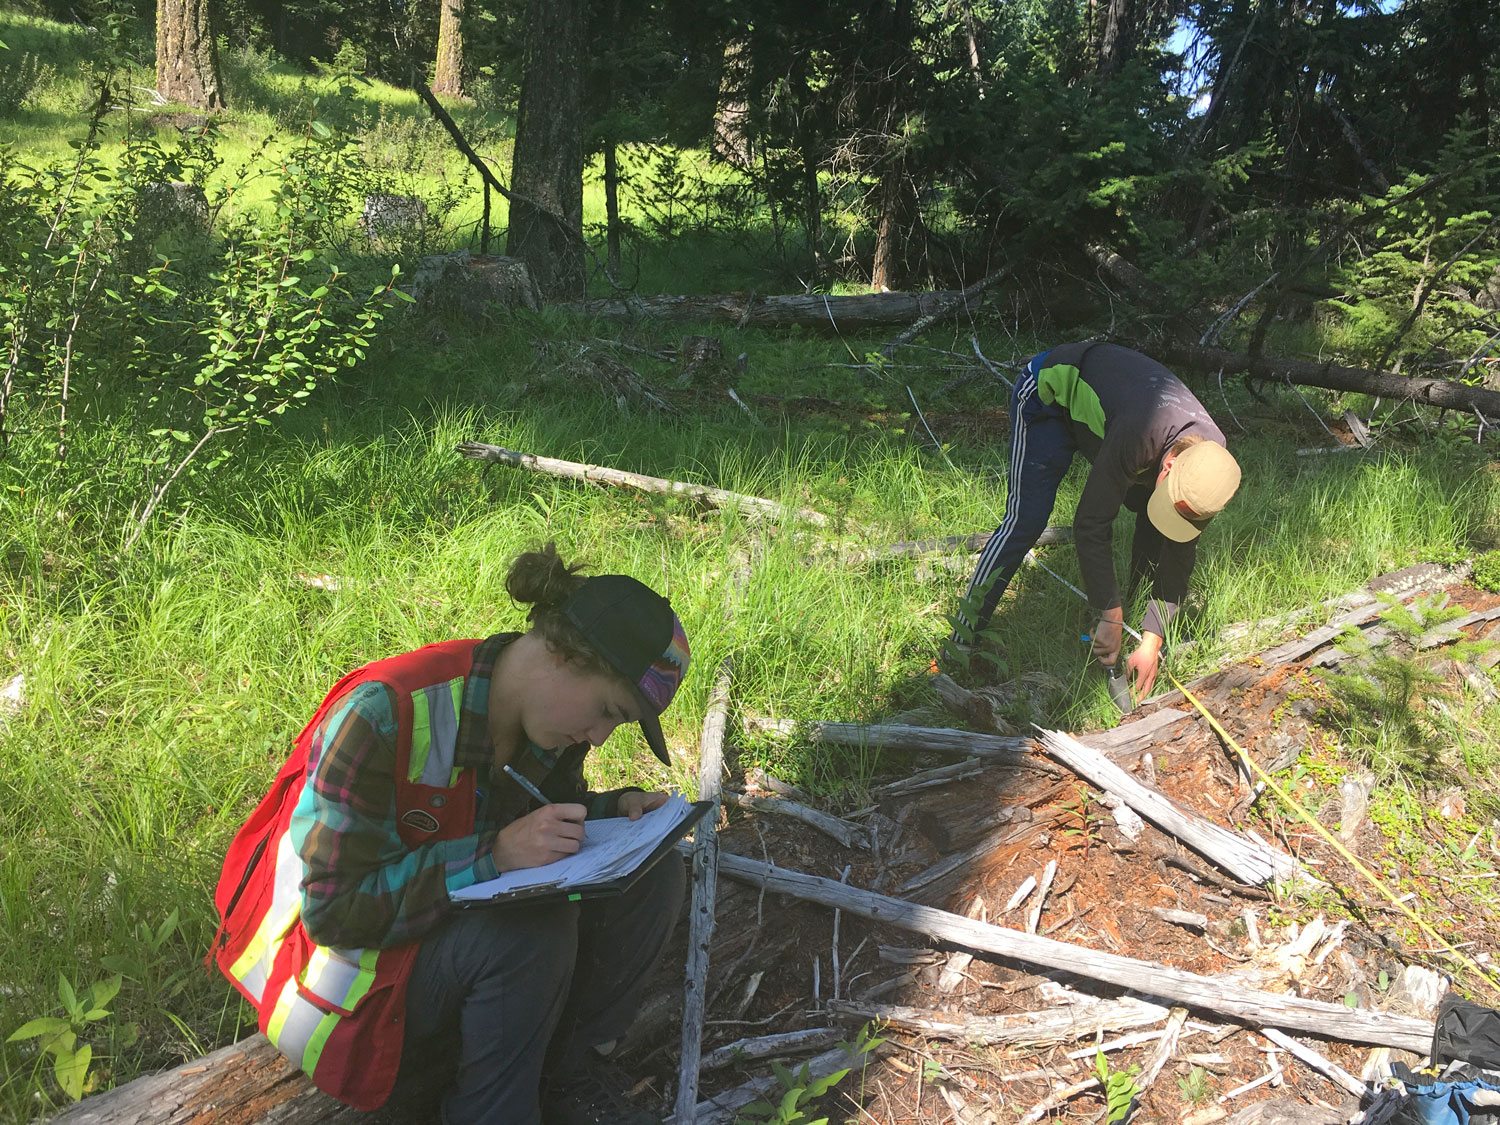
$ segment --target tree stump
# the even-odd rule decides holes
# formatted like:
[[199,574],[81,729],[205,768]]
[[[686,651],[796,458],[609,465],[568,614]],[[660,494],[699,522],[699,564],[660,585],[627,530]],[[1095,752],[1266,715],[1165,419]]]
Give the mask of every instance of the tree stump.
[[688,335],[683,338],[677,353],[683,368],[677,380],[677,387],[688,387],[700,373],[708,373],[721,367],[723,362],[723,343],[718,337]]
[[418,196],[383,193],[366,195],[359,224],[370,244],[378,248],[398,247],[415,239],[420,239],[426,230],[428,211],[426,202]]
[[465,319],[477,322],[484,318],[491,307],[506,309],[520,307],[536,312],[541,307],[541,297],[525,263],[517,258],[498,256],[472,256],[466,249],[449,254],[429,256],[419,261],[413,275],[410,292],[415,300],[413,308],[428,311],[439,309],[455,312]]

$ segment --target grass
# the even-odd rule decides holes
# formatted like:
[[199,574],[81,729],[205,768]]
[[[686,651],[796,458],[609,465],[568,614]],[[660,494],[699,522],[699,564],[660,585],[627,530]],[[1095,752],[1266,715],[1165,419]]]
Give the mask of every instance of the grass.
[[[0,510],[0,683],[24,675],[24,705],[0,717],[0,1034],[57,1009],[59,973],[81,991],[128,961],[125,986],[95,1034],[94,1082],[108,1084],[197,1053],[234,1035],[246,1015],[224,982],[195,968],[212,935],[212,889],[226,841],[267,786],[294,735],[336,676],[359,663],[435,640],[521,626],[501,587],[508,559],[547,537],[601,570],[625,570],[669,592],[693,640],[695,669],[664,723],[679,764],[661,768],[633,732],[621,731],[590,762],[593,783],[691,786],[691,761],[717,666],[732,655],[736,712],[790,718],[874,721],[931,700],[925,675],[967,574],[908,559],[844,565],[832,549],[992,529],[1004,507],[1003,388],[991,380],[944,392],[972,331],[991,357],[1019,348],[995,322],[934,333],[879,371],[854,365],[884,339],[685,325],[594,323],[549,311],[472,324],[390,319],[362,366],[259,435],[229,462],[184,490],[124,561],[100,547],[102,534],[118,535],[130,498],[106,489],[102,467],[119,463],[138,439],[105,425],[77,430],[66,469],[9,496]],[[1460,557],[1500,540],[1500,476],[1464,450],[1383,442],[1378,451],[1319,459],[1289,455],[1322,432],[1291,393],[1266,408],[1236,396],[1231,406],[1255,431],[1233,440],[1247,475],[1240,495],[1204,538],[1182,637],[1200,642],[1172,664],[1184,679],[1223,660],[1217,627],[1317,602],[1421,557]],[[392,90],[358,85],[356,98],[244,58],[230,75],[246,93],[224,143],[227,167],[331,90],[330,109],[392,168],[438,167],[426,119]],[[1046,673],[1061,685],[1049,700],[1052,721],[1076,729],[1112,721],[1113,709],[1078,637],[1094,627],[1090,609],[1038,569],[1020,572],[995,618],[1013,671]],[[727,377],[757,416],[751,422],[713,380],[677,394],[677,417],[624,408],[568,375],[566,357],[603,337],[658,350],[689,332],[717,335],[747,366]],[[738,512],[703,512],[678,500],[589,487],[459,459],[453,448],[470,437],[530,452],[708,484],[824,511],[836,526],[757,525]],[[651,213],[634,212],[642,290],[782,289],[789,273],[758,226],[657,236]],[[761,765],[835,802],[857,803],[874,777],[904,764],[901,756],[733,736],[740,763]],[[40,104],[4,124],[33,160],[65,148],[82,88],[57,77]],[[0,1120],[28,1120],[47,1087],[33,1049],[0,1047]],[[78,34],[4,15],[0,35],[14,47],[28,36]],[[23,418],[12,458],[46,441],[50,415]],[[661,388],[673,384],[673,368],[625,350],[620,357]],[[1067,523],[1085,478],[1080,465],[1064,481],[1054,522]],[[504,146],[507,122],[471,109],[465,123]],[[1047,565],[1079,583],[1070,548],[1046,548]],[[748,585],[734,593],[731,561],[744,552],[756,559]],[[1123,573],[1131,523],[1116,525],[1116,556]],[[943,449],[914,420],[913,394]],[[1466,753],[1484,761],[1483,736]]]

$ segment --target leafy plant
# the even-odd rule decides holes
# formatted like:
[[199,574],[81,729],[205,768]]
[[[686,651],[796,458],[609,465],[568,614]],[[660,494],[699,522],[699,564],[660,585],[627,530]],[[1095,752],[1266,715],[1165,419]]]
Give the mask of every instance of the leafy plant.
[[1103,1051],[1096,1048],[1095,1073],[1105,1093],[1107,1109],[1106,1114],[1106,1125],[1116,1125],[1127,1120],[1132,1111],[1135,1100],[1142,1091],[1134,1080],[1139,1071],[1138,1066],[1132,1066],[1125,1070],[1115,1070],[1111,1068]]
[[1475,560],[1472,573],[1472,580],[1475,585],[1490,592],[1500,592],[1500,550],[1486,552]]
[[1191,1104],[1199,1104],[1210,1099],[1213,1093],[1208,1072],[1202,1066],[1193,1066],[1186,1076],[1178,1076],[1177,1083],[1184,1099]]
[[[782,1091],[779,1102],[759,1101],[745,1107],[737,1121],[742,1125],[826,1125],[829,1118],[810,1119],[806,1111],[848,1075],[853,1068],[846,1067],[821,1078],[812,1078],[808,1065],[804,1064],[800,1071],[795,1072],[774,1060],[771,1066]],[[871,1036],[871,1025],[865,1024],[853,1044],[840,1043],[852,1059],[863,1060],[884,1042],[884,1038]]]
[[1095,803],[1093,795],[1086,787],[1080,787],[1075,801],[1063,803],[1059,806],[1061,810],[1070,814],[1076,819],[1077,823],[1063,826],[1060,830],[1064,835],[1080,837],[1083,847],[1083,859],[1087,859],[1088,851],[1091,844],[1100,841],[1098,817],[1094,807]]
[[60,1089],[72,1100],[79,1100],[83,1095],[93,1053],[92,1044],[79,1041],[92,1024],[110,1018],[111,1013],[107,1007],[121,988],[122,978],[118,973],[91,986],[85,996],[80,997],[69,979],[59,973],[58,992],[64,1013],[63,1017],[45,1016],[28,1021],[9,1036],[7,1042],[39,1039],[40,1050],[52,1056],[53,1075]]
[[7,50],[6,54],[0,56],[0,116],[13,116],[35,96],[38,90],[45,86],[53,74],[53,69],[32,53],[24,52],[18,55]]
[[945,661],[953,668],[966,674],[975,672],[975,661],[983,661],[990,665],[993,673],[1002,677],[1008,675],[1009,669],[1007,662],[999,653],[1002,635],[989,624],[980,630],[972,624],[979,616],[985,598],[1000,573],[993,572],[984,584],[960,597],[956,612],[944,617],[958,643],[946,642],[944,648]]

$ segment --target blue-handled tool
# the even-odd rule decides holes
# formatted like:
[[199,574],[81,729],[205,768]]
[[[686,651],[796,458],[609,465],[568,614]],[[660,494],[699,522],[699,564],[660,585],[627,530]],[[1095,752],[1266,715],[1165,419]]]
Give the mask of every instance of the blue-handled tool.
[[[1107,679],[1107,690],[1112,702],[1122,714],[1128,714],[1134,706],[1128,681],[1119,671],[1117,665],[1103,665]],[[1080,639],[1086,643],[1091,641],[1089,634],[1083,634]]]

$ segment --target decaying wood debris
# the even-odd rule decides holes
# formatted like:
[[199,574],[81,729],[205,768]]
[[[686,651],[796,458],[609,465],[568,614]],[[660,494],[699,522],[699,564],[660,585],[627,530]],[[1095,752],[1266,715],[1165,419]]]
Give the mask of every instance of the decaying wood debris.
[[[856,742],[936,755],[940,763],[869,787],[864,808],[830,807],[762,771],[739,774],[724,758],[734,728],[727,667],[718,679],[700,740],[699,795],[718,796],[718,778],[742,776],[745,794],[722,794],[732,811],[724,840],[705,830],[693,842],[695,893],[677,945],[623,1058],[643,1076],[636,1100],[676,1108],[673,1122],[731,1122],[750,1101],[781,1096],[768,1060],[808,1061],[811,1075],[865,1067],[864,1097],[901,1092],[900,1114],[869,1104],[874,1121],[919,1120],[922,1102],[964,1122],[1097,1112],[1094,1052],[1130,1061],[1159,1111],[1193,1066],[1212,1076],[1214,1099],[1182,1120],[1333,1125],[1372,1090],[1366,1078],[1396,1054],[1416,1063],[1429,1047],[1441,980],[1424,968],[1398,969],[1405,952],[1376,913],[1326,926],[1320,916],[1290,924],[1267,913],[1267,898],[1307,873],[1340,886],[1338,871],[1297,850],[1303,864],[1235,829],[1230,807],[1250,793],[1198,716],[1153,702],[1114,729],[1076,737],[1044,730],[1038,739],[897,724],[744,721],[747,731],[819,742]],[[79,1104],[58,1120],[83,1121],[353,1123],[355,1115],[317,1092],[258,1036]],[[1274,711],[1348,625],[1369,626],[1381,605],[1361,597],[1359,605],[1322,607],[1334,621],[1201,681],[1202,694],[1237,724]],[[1268,767],[1282,755],[1283,720],[1246,739],[1248,751]],[[859,1060],[844,1047],[866,1023],[884,1029],[886,1052]],[[1433,641],[1488,627],[1500,603],[1478,604]],[[1430,571],[1395,583],[1404,599],[1452,583],[1453,572]],[[1109,820],[1108,799],[1148,821],[1137,839]],[[937,679],[930,687],[962,713],[964,701]],[[1391,967],[1392,986],[1375,986],[1375,964]]]
[[778,519],[795,518],[820,526],[829,522],[826,516],[813,510],[793,508],[762,498],[684,482],[668,480],[596,465],[590,465],[514,451],[486,443],[467,441],[459,444],[458,451],[467,458],[526,469],[547,475],[588,483],[616,485],[650,493],[669,495],[690,499],[715,507],[737,508],[766,517]]

